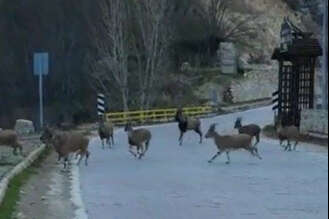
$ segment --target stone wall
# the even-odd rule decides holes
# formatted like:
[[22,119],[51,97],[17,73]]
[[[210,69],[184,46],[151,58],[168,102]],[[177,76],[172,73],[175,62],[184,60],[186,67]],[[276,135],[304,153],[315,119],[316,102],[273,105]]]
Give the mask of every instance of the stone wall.
[[235,103],[249,101],[266,98],[271,98],[273,93],[278,89],[278,72],[270,66],[262,66],[257,69],[255,69],[251,72],[249,72],[243,80],[232,82],[231,89],[233,97],[233,102]]
[[236,74],[237,72],[237,52],[234,44],[232,43],[220,43],[219,49],[217,52],[218,59],[219,63],[219,67],[221,68],[221,72],[224,74]]
[[19,120],[16,120],[15,128],[14,128],[19,135],[29,135],[34,133],[35,131],[35,129],[32,121],[21,119],[17,119]]
[[328,135],[328,110],[319,110],[309,109],[307,110],[303,110],[301,114],[301,120],[300,131],[305,134],[309,132],[311,132]]
[[[204,84],[194,91],[195,95],[202,99],[208,99],[211,103],[209,104],[216,104],[221,103],[224,101],[223,98],[223,94],[226,88],[218,84],[211,82],[209,82]],[[216,95],[216,99],[215,97]]]

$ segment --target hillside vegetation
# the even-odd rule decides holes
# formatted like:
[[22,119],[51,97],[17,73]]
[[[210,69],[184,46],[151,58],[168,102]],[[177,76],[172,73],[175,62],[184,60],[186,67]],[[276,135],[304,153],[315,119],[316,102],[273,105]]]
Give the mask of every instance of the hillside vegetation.
[[[278,45],[280,25],[284,16],[289,16],[297,25],[317,31],[318,27],[316,9],[309,14],[301,12],[298,1],[276,0],[217,0],[226,4],[217,10],[212,5],[216,0],[171,0],[153,1],[158,5],[149,0],[138,1],[130,0],[125,1],[107,0],[92,1],[86,0],[58,0],[54,1],[34,0],[25,1],[17,0],[0,0],[0,123],[0,127],[12,127],[16,118],[22,118],[38,121],[38,79],[33,74],[33,52],[47,51],[50,55],[50,73],[45,78],[45,114],[47,123],[53,123],[59,120],[72,120],[76,123],[95,119],[96,92],[101,91],[107,93],[108,110],[137,109],[173,105],[198,104],[191,91],[211,80],[211,77],[203,77],[203,73],[190,75],[180,71],[181,64],[187,60],[195,69],[214,68],[219,42],[230,41],[236,43],[241,59],[251,64],[272,64],[270,59],[273,48]],[[216,22],[216,13],[223,14],[223,22]],[[205,83],[193,83],[193,76],[198,76]],[[115,14],[115,8],[123,13]]]

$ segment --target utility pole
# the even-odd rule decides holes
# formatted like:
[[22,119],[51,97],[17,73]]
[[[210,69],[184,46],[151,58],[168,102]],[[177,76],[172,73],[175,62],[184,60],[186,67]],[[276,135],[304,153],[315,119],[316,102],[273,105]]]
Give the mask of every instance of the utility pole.
[[323,29],[323,66],[323,84],[324,82],[323,89],[323,96],[322,94],[323,100],[323,107],[324,109],[328,109],[328,0],[324,0],[324,4]]

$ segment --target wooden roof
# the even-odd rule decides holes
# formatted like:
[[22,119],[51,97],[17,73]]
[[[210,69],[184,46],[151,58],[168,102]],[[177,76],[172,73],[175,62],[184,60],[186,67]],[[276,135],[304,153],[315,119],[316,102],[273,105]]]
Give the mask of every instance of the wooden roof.
[[322,50],[321,46],[318,40],[313,38],[306,38],[302,39],[294,39],[292,45],[288,46],[288,51],[284,52],[280,52],[280,48],[276,48],[273,53],[272,55],[272,59],[275,60],[285,59],[288,60],[293,58],[302,57],[315,57],[322,56],[323,51]]
[[322,49],[320,44],[318,40],[313,38],[307,38],[303,39],[295,39],[293,42],[292,46],[288,48],[288,53],[293,56],[311,56],[313,57],[322,56]]

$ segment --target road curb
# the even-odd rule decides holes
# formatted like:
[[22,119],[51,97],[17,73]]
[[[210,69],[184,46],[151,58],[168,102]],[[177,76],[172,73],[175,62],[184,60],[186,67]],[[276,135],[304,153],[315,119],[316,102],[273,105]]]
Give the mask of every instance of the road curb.
[[0,205],[1,205],[6,193],[9,184],[13,177],[20,173],[25,169],[31,165],[39,156],[41,153],[47,147],[43,144],[38,148],[33,151],[23,160],[18,164],[8,173],[1,179],[0,184]]
[[259,101],[258,101],[251,103],[244,103],[228,106],[224,106],[220,107],[220,109],[226,111],[228,113],[233,113],[241,111],[250,110],[262,107],[269,106],[273,103],[272,102],[271,99],[267,99]]
[[70,190],[71,196],[71,201],[75,206],[74,215],[74,219],[88,219],[88,215],[87,210],[85,207],[82,197],[80,179],[80,175],[79,171],[80,167],[75,164],[74,167],[73,165],[71,171],[72,177],[70,181],[71,181],[71,186]]

